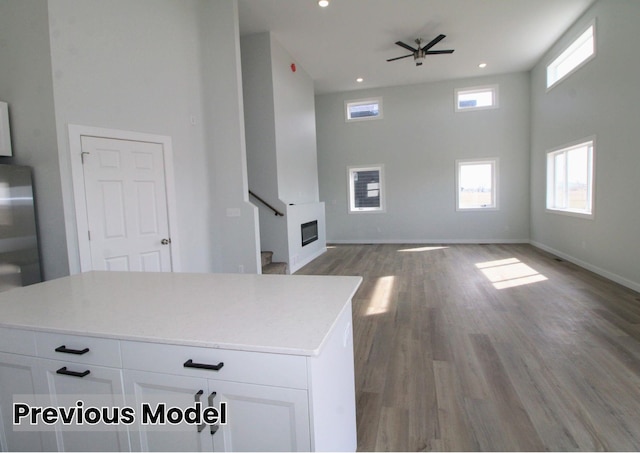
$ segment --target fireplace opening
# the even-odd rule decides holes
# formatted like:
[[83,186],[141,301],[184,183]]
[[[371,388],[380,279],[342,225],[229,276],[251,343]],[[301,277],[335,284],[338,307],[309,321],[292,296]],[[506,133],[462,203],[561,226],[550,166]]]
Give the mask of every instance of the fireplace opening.
[[318,233],[317,220],[313,220],[315,221],[308,222],[301,225],[302,241],[302,246],[304,246],[317,240],[318,240]]

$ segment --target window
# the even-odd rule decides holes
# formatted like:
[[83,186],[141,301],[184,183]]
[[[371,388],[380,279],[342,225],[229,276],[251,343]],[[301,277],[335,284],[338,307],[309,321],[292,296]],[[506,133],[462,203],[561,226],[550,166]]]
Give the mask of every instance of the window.
[[595,56],[595,22],[592,22],[590,26],[567,48],[552,62],[547,67],[547,88],[550,88]]
[[594,141],[591,140],[547,153],[547,201],[546,205],[548,210],[577,215],[591,217],[593,212],[593,159]]
[[345,102],[345,109],[346,121],[357,121],[374,119],[378,119],[382,118],[383,111],[382,108],[382,98],[374,98],[370,99],[364,99]]
[[456,200],[457,210],[493,210],[498,209],[497,192],[497,182],[498,158],[487,159],[457,160],[456,163],[457,168],[456,183],[457,187],[456,196]]
[[349,185],[349,213],[366,212],[384,212],[384,201],[383,166],[371,166],[369,167],[349,167],[348,171]]
[[497,108],[498,106],[498,85],[491,85],[489,86],[455,89],[455,112],[473,110],[477,110]]

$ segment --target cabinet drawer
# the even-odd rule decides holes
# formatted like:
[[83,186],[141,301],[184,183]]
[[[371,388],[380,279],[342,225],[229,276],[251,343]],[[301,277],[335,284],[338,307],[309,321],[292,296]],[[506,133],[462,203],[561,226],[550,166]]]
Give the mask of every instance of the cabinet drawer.
[[[306,358],[301,356],[261,353],[175,345],[126,341],[121,341],[123,368],[130,369],[223,380],[294,388],[307,389],[307,377]],[[219,370],[196,368],[201,364],[218,366],[223,363]],[[192,367],[184,366],[190,359]]]
[[3,352],[18,354],[36,356],[35,332],[31,331],[8,328],[0,328],[0,350]]
[[114,367],[121,367],[120,347],[118,340],[73,335],[36,332],[36,344],[39,357],[75,363],[85,364],[100,365]]

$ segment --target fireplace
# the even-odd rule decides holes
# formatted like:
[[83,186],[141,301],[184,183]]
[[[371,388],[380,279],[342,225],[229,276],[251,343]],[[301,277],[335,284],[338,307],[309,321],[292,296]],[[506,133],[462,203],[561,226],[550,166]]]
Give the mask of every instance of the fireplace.
[[318,233],[317,220],[313,220],[315,221],[308,222],[301,225],[302,246],[304,246],[317,240],[318,240]]

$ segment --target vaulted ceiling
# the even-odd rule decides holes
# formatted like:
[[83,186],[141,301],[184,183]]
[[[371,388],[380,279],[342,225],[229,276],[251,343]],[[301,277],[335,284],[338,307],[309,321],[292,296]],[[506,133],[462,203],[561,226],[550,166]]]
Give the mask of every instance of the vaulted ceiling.
[[[410,84],[529,70],[573,22],[592,4],[594,0],[332,0],[328,8],[320,8],[315,0],[239,0],[240,35],[269,31],[314,80],[315,90],[317,94],[367,88]],[[428,55],[421,66],[416,66],[411,57],[392,62],[385,60],[410,53],[393,43],[400,40],[412,46],[417,37],[427,42],[441,33],[447,36],[432,49],[456,49],[452,55]],[[486,63],[486,69],[478,68],[479,63]],[[358,77],[365,79],[362,83],[355,82]]]

